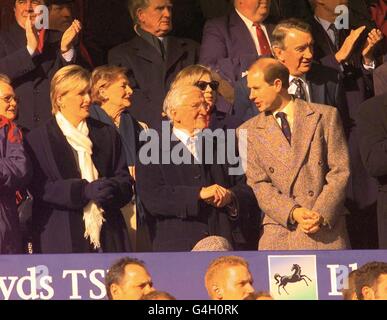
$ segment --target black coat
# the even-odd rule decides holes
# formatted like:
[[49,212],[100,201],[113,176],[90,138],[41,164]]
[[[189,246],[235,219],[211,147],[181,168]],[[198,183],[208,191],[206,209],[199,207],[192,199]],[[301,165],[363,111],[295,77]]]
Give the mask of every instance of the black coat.
[[[88,240],[84,239],[83,209],[89,201],[85,199],[84,190],[86,181],[81,178],[73,150],[60,129],[54,117],[44,125],[30,132],[26,138],[26,148],[32,160],[34,169],[34,177],[29,188],[34,198],[34,204],[32,220],[33,246],[34,252],[49,253],[65,253],[94,252]],[[119,136],[115,129],[96,120],[89,118],[87,122],[89,129],[89,137],[93,143],[93,150],[92,159],[100,178],[104,177],[114,180],[118,185],[112,202],[106,204],[103,208],[105,212],[104,216],[106,220],[103,224],[101,234],[101,246],[103,252],[120,252],[129,251],[130,245],[125,222],[121,213],[120,209],[130,201],[132,196],[132,190],[125,158]]]
[[379,245],[379,249],[387,249],[387,93],[368,100],[361,105],[356,119],[359,132],[359,144],[361,156],[365,167],[370,175],[376,178],[379,184],[378,201],[377,205],[378,209],[378,223]]
[[136,120],[143,122],[153,128],[160,129],[161,127],[163,101],[171,83],[179,71],[188,66],[196,63],[198,59],[198,44],[191,40],[169,36],[163,41],[167,41],[166,54],[166,61],[163,61],[160,54],[154,47],[141,37],[137,36],[130,41],[113,48],[109,53],[108,60],[110,65],[116,65],[124,67],[128,69],[127,74],[132,88],[134,92],[132,98],[132,105],[130,112]]
[[[190,251],[198,241],[210,235],[222,236],[229,240],[236,250],[244,247],[250,235],[248,229],[253,228],[257,231],[258,225],[251,225],[251,221],[259,221],[259,211],[254,194],[251,189],[246,183],[245,175],[230,176],[228,170],[230,165],[214,164],[186,164],[176,165],[171,160],[171,164],[149,164],[145,165],[138,161],[136,168],[136,186],[142,202],[148,214],[148,221],[151,233],[154,251]],[[226,209],[222,208],[218,209],[211,206],[199,199],[200,189],[214,184],[218,184],[233,191],[237,199],[239,208],[237,220],[230,219]],[[170,157],[172,149],[181,142],[171,141],[171,149],[160,147],[160,158],[163,153]],[[253,241],[256,249],[258,241],[258,236]],[[218,159],[214,153],[214,159]]]
[[26,39],[25,30],[20,27],[16,22],[11,26],[9,31],[5,31],[0,34],[0,72],[9,76],[16,93],[20,100],[18,105],[19,111],[17,121],[18,125],[30,129],[32,129],[42,124],[51,117],[50,88],[50,82],[54,74],[62,67],[68,64],[74,63],[77,55],[75,55],[74,60],[68,63],[63,59],[59,51],[60,47],[61,33],[59,32],[50,30],[46,32],[43,53],[32,58],[26,47]]

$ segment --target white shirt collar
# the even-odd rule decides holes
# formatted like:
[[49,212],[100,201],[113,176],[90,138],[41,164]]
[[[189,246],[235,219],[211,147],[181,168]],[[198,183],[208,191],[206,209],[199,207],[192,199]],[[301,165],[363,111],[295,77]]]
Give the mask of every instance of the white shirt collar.
[[299,79],[303,81],[302,82],[305,84],[303,85],[307,84],[305,74],[304,75],[300,77],[296,77],[291,75],[289,75],[289,82],[291,86],[293,80],[295,79]]
[[[253,27],[254,27],[254,22],[252,21],[246,17],[240,12],[235,8],[235,10],[240,17],[249,29]],[[263,24],[259,24],[262,26],[263,26]]]
[[283,112],[284,113],[288,116],[290,115],[292,118],[293,112],[293,105],[294,99],[292,98],[291,100],[283,109],[275,111],[274,113],[273,111],[273,116],[276,117],[276,116],[279,112]]
[[330,26],[332,23],[326,20],[316,16],[313,17],[322,25],[322,26],[325,30],[326,31],[330,30],[330,28],[329,30]]
[[201,130],[196,130],[193,136],[191,136],[185,131],[184,130],[173,127],[173,134],[185,145],[189,144],[192,140],[193,139],[197,138],[197,136]]

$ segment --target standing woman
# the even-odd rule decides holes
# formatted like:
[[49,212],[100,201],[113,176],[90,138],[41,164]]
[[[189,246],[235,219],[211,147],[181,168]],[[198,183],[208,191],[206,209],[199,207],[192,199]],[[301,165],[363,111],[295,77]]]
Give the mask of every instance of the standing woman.
[[132,188],[120,138],[113,128],[93,119],[89,118],[90,96],[90,73],[79,66],[71,65],[59,70],[52,79],[50,94],[54,117],[44,125],[32,131],[27,137],[27,143],[34,167],[35,173],[30,189],[34,197],[33,224],[33,240],[34,252],[45,253],[117,252],[122,252],[131,250],[125,223],[120,208],[126,205],[132,197]]
[[10,119],[14,119],[16,107],[16,97],[13,89],[10,84],[10,80],[5,76],[0,73],[0,254],[18,254],[22,253],[22,240],[16,204],[16,191],[26,185],[31,175],[31,169],[30,164],[26,157],[22,142],[22,135],[20,131]]

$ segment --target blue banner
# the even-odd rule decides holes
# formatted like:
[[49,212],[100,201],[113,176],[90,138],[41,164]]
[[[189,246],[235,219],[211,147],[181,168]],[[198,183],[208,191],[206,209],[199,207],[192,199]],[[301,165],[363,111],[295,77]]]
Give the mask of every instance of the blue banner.
[[[257,291],[270,291],[274,299],[342,300],[340,291],[346,284],[346,279],[349,272],[371,261],[382,261],[387,262],[387,251],[383,250],[365,251],[302,251],[272,252],[268,251],[254,252],[201,252],[179,253],[144,253],[122,254],[80,254],[58,255],[0,255],[0,300],[36,299],[49,300],[90,299],[95,300],[106,299],[106,293],[104,285],[104,277],[110,265],[118,259],[127,256],[135,257],[144,261],[151,275],[156,289],[169,292],[178,299],[191,300],[207,300],[208,296],[204,286],[204,276],[208,265],[215,258],[222,255],[237,255],[243,257],[249,262],[254,281],[254,286]],[[293,283],[287,282],[294,273],[299,273],[300,281]]]

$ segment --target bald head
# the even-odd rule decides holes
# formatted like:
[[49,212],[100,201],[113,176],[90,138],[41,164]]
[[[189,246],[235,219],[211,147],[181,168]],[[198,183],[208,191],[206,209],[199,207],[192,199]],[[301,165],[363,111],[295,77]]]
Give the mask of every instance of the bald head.
[[258,59],[249,69],[249,74],[254,74],[260,72],[262,73],[265,81],[269,84],[273,84],[276,79],[280,79],[282,83],[282,87],[287,90],[289,86],[289,72],[287,68],[277,60],[273,58],[265,58],[267,57]]

